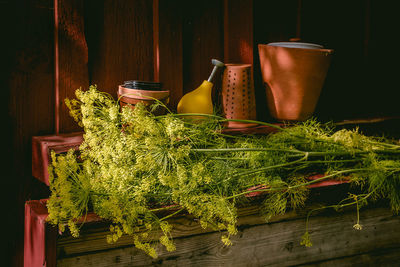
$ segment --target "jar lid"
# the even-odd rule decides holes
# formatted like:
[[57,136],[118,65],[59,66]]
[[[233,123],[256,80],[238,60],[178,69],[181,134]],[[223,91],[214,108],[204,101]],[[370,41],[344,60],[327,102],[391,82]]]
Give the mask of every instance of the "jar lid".
[[128,81],[124,81],[124,87],[127,88],[145,90],[154,90],[152,91],[162,90],[162,83],[156,82],[146,81],[130,80]]
[[277,46],[291,48],[296,48],[313,49],[322,49],[324,48],[322,45],[310,43],[296,42],[274,42],[272,43],[268,43],[268,45],[273,46]]

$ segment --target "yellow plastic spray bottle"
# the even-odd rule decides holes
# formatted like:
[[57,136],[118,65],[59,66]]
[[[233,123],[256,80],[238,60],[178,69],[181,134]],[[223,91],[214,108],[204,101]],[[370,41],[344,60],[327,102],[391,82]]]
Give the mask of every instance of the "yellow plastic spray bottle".
[[177,113],[194,113],[209,114],[213,114],[212,94],[213,83],[211,82],[217,72],[218,68],[224,67],[224,63],[216,59],[212,59],[212,63],[214,67],[211,74],[208,79],[203,81],[203,82],[199,87],[192,91],[184,95],[179,102],[177,106]]

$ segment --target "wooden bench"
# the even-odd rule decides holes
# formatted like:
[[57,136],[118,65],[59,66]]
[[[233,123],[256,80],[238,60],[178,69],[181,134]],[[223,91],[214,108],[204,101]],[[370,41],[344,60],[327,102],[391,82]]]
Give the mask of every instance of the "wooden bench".
[[[203,229],[189,214],[172,218],[168,221],[174,226],[173,235],[177,250],[169,253],[160,245],[157,251],[160,257],[154,259],[134,247],[132,238],[124,236],[114,244],[108,244],[106,240],[108,225],[93,214],[88,215],[88,220],[82,227],[80,237],[74,238],[67,233],[59,234],[56,229],[45,221],[47,214],[44,199],[26,202],[25,266],[94,266],[98,267],[109,266],[220,266],[281,266],[302,265],[331,266],[336,265],[367,266],[391,266],[400,262],[400,216],[395,216],[385,205],[378,205],[364,209],[360,213],[361,224],[364,228],[360,231],[353,229],[356,219],[355,209],[339,212],[328,210],[310,217],[309,224],[309,231],[314,246],[308,248],[300,245],[300,238],[305,233],[306,211],[290,211],[284,215],[273,217],[268,224],[259,214],[257,201],[239,209],[239,233],[232,238],[233,246],[225,247],[220,240],[221,233]],[[313,189],[314,199],[342,191],[339,185]]]
[[[354,207],[339,212],[329,209],[311,215],[309,222],[309,232],[314,246],[308,248],[300,245],[300,240],[305,231],[307,212],[313,207],[317,207],[322,203],[336,203],[346,195],[348,184],[332,180],[312,185],[311,197],[305,208],[297,211],[288,211],[285,215],[273,217],[268,223],[259,215],[259,200],[257,196],[251,198],[248,204],[239,208],[238,234],[232,238],[233,246],[225,247],[220,239],[222,233],[202,229],[197,221],[188,213],[168,219],[174,228],[172,233],[177,250],[169,253],[160,245],[157,250],[159,257],[154,259],[134,247],[132,237],[124,236],[114,244],[107,244],[108,224],[92,213],[88,214],[87,221],[82,225],[80,237],[74,238],[67,233],[59,234],[56,228],[46,222],[47,215],[46,199],[28,201],[25,206],[25,266],[77,266],[179,266],[285,266],[297,265],[312,266],[329,266],[340,265],[363,266],[399,265],[400,259],[400,216],[394,215],[390,209],[388,203],[382,202],[361,209],[360,216],[362,231],[356,230],[352,227],[356,222],[356,212]],[[82,132],[73,134],[38,137],[33,137],[33,173],[41,181],[48,184],[46,171],[49,160],[49,151],[54,150],[59,153],[65,152],[70,148],[77,148],[82,139]],[[260,134],[267,129],[259,129]]]

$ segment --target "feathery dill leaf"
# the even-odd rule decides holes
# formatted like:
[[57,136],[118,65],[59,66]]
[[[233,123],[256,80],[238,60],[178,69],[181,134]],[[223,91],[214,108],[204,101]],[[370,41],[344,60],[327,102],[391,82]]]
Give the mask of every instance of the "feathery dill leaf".
[[[110,95],[101,92],[93,85],[87,91],[77,90],[75,100],[65,100],[71,114],[84,129],[84,140],[80,148],[79,157],[71,151],[66,154],[52,155],[52,165],[49,169],[51,196],[48,202],[49,221],[64,230],[66,225],[76,237],[79,233],[78,221],[90,210],[111,222],[107,242],[115,242],[124,234],[131,235],[137,248],[141,249],[153,257],[157,257],[155,242],[161,243],[169,252],[175,249],[172,238],[173,226],[166,221],[170,217],[184,211],[197,218],[202,227],[222,231],[221,240],[226,246],[231,244],[230,237],[237,233],[237,206],[247,201],[250,193],[263,193],[264,200],[260,208],[263,215],[267,220],[273,216],[285,213],[288,208],[295,209],[302,208],[308,196],[308,185],[324,179],[346,177],[363,192],[335,206],[364,205],[369,200],[389,198],[393,211],[400,212],[400,145],[396,142],[382,138],[368,137],[355,130],[345,130],[335,131],[332,125],[319,123],[314,119],[279,129],[277,133],[266,136],[228,136],[220,132],[227,119],[214,115],[204,115],[202,120],[193,121],[187,115],[169,113],[161,116],[155,116],[143,105],[137,104],[133,110],[128,106],[121,107]],[[303,177],[316,172],[326,175],[316,180],[308,180]],[[304,245],[311,246],[311,237],[307,229],[302,241]]]

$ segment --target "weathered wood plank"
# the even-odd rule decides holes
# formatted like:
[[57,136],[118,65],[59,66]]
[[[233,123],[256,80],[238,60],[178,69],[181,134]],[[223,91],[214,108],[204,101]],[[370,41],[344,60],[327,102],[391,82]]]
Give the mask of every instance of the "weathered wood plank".
[[81,144],[83,140],[83,135],[82,131],[77,133],[63,134],[56,135],[38,136],[32,136],[32,175],[40,181],[49,186],[49,177],[48,168],[51,162],[51,151],[54,151],[56,153],[62,153],[66,152],[71,149],[78,149]]
[[182,38],[183,12],[183,0],[154,0],[153,24],[154,40],[155,69],[154,72],[155,80],[160,81],[165,89],[170,90],[170,99],[169,106],[174,110],[183,95],[183,54],[182,50],[183,42]]
[[400,261],[400,248],[390,248],[388,249],[381,249],[375,250],[371,252],[360,254],[353,255],[348,257],[343,257],[331,259],[325,261],[315,262],[303,265],[301,266],[306,266],[321,267],[319,266],[328,267],[346,266],[353,267],[378,266],[397,266]]
[[229,0],[224,0],[224,59],[225,63],[242,63],[253,64],[253,1]]
[[205,80],[207,80],[213,68],[211,61],[212,58],[223,59],[223,4],[221,0],[217,1],[213,0],[205,0],[201,1],[185,1],[183,6],[184,10],[183,37],[183,93],[187,93],[195,89]]
[[46,223],[47,213],[47,209],[44,201],[27,201],[25,204],[25,221],[24,244],[24,251],[23,258],[25,267],[47,266],[51,267],[56,265],[56,247],[57,229]]
[[42,0],[20,1],[6,0],[0,2],[1,30],[2,36],[1,43],[0,84],[2,100],[2,132],[4,140],[3,149],[7,154],[2,161],[2,190],[3,202],[8,204],[3,208],[5,221],[3,225],[5,230],[3,239],[6,244],[2,255],[1,266],[23,266],[24,214],[24,202],[33,196],[43,193],[31,176],[31,135],[52,134],[54,130],[54,71],[53,62],[54,58],[53,41],[53,0]]
[[79,0],[72,0],[68,1],[54,0],[55,38],[55,129],[56,133],[63,133],[81,130],[78,125],[69,114],[69,111],[64,102],[65,98],[75,98],[75,90],[81,88],[86,90],[89,84],[88,67],[88,49],[85,37],[84,26],[84,2]]
[[[95,219],[93,224],[89,219],[88,223],[83,226],[81,238],[74,238],[66,234],[59,237],[57,248],[59,257],[69,257],[75,254],[79,254],[111,249],[126,246],[130,246],[134,243],[129,236],[122,236],[115,244],[108,244],[106,241],[106,236],[108,232],[108,226],[107,222],[100,222]],[[295,211],[288,211],[282,215],[276,216],[270,219],[269,223],[298,219],[306,217],[307,210],[315,206],[315,203],[327,203],[327,205],[335,203],[334,199],[341,199],[346,193],[347,184],[338,184],[340,181],[326,181],[319,183],[312,184],[313,189],[310,199],[310,203],[306,209],[302,209]],[[177,238],[213,232],[213,229],[202,229],[197,221],[191,215],[185,214],[178,217],[170,218],[169,221],[173,226],[172,234],[173,238]],[[250,202],[242,207],[238,208],[238,225],[241,226],[247,225],[248,226],[260,224],[264,224],[265,220],[260,215],[260,202],[263,198],[263,195],[255,196],[249,196]],[[336,184],[334,187],[332,183]]]
[[87,3],[88,10],[86,20],[88,24],[87,31],[89,50],[89,56],[91,84],[97,84],[100,90],[107,92],[116,97],[118,86],[126,80],[143,80],[150,81],[154,79],[153,30],[153,2],[146,0],[122,0],[118,1],[108,0],[92,0]]
[[[108,232],[108,228],[100,224],[97,228],[92,226],[82,234],[82,236],[78,238],[74,238],[69,236],[61,237],[59,238],[57,246],[58,254],[65,258],[75,254],[91,252],[102,250],[110,250],[108,249],[134,245],[131,237],[127,236],[123,236],[114,244],[108,244],[106,241],[106,236]],[[204,229],[196,222],[192,216],[187,215],[170,219],[169,222],[174,226],[172,233],[173,237],[176,238],[213,232],[211,229]],[[258,206],[253,205],[245,208],[239,211],[241,216],[238,223],[241,225],[243,224],[250,225],[264,223],[263,219],[258,216]],[[295,216],[295,213],[289,213],[283,216],[275,218],[275,220],[292,217]]]
[[[168,253],[162,248],[158,247],[159,259],[153,259],[131,246],[108,250],[103,250],[93,254],[80,254],[74,257],[58,259],[58,266],[139,266],[154,265],[177,266],[195,266],[199,265],[214,266],[285,266],[318,262],[347,257],[355,257],[362,254],[370,254],[379,249],[397,250],[400,246],[399,216],[394,216],[389,209],[376,207],[361,211],[361,223],[363,227],[363,231],[356,231],[351,227],[355,222],[355,212],[335,213],[324,213],[310,219],[310,233],[314,243],[313,247],[307,248],[300,245],[300,236],[305,232],[305,222],[303,218],[287,220],[267,224],[243,225],[240,229],[238,235],[232,238],[233,243],[232,247],[224,247],[220,240],[221,234],[217,232],[193,235],[187,237],[175,238],[177,248],[175,252]],[[368,264],[369,256],[357,258]],[[397,259],[389,254],[388,261]]]

